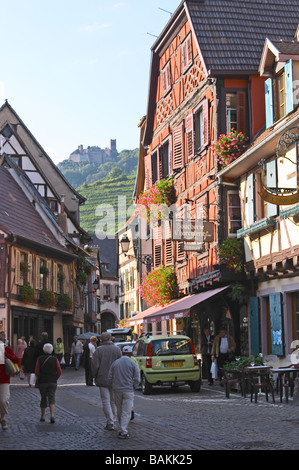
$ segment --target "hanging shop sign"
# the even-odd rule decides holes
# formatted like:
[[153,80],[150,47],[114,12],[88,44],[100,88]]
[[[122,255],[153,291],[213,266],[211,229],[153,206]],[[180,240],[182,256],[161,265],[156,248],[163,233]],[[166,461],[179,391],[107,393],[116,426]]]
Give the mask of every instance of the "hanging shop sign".
[[[263,159],[259,163],[262,167],[262,188],[259,192],[260,197],[267,202],[274,205],[291,205],[299,203],[299,166],[298,157],[299,127],[295,128],[290,129],[280,136],[276,149],[276,154],[274,159],[267,161]],[[288,177],[293,181],[293,187],[288,187]],[[293,145],[292,149],[290,151],[290,145]],[[296,144],[295,149],[293,144]]]
[[200,220],[197,221],[185,219],[174,219],[172,226],[173,228],[172,233],[172,237],[173,241],[197,242],[197,243],[210,242],[214,242],[214,223]]

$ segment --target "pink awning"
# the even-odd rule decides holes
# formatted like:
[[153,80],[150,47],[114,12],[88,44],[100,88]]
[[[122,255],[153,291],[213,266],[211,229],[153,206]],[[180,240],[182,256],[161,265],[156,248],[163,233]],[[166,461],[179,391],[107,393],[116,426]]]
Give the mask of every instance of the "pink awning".
[[229,286],[219,288],[210,290],[202,292],[198,294],[193,294],[172,302],[164,307],[155,306],[148,309],[143,312],[141,312],[130,319],[127,323],[131,326],[143,323],[151,323],[164,320],[179,318],[189,316],[191,308],[196,305],[207,300],[212,297],[220,293],[229,288]]

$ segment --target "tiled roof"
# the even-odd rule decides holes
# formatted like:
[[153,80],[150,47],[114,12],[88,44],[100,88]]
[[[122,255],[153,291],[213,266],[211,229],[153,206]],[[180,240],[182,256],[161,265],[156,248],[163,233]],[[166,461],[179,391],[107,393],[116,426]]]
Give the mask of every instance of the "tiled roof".
[[272,43],[280,53],[284,54],[297,55],[299,54],[299,42],[295,41],[284,41],[282,40],[278,41],[274,41],[273,39]]
[[72,254],[58,242],[24,193],[21,188],[11,175],[9,169],[5,166],[0,166],[0,229],[4,230],[13,235],[33,244],[43,245],[45,250],[50,249],[69,255]]
[[299,20],[299,0],[187,0],[186,3],[198,41],[207,69],[214,73],[223,71],[242,72],[253,72],[258,70],[262,52],[266,37],[272,41],[282,39],[290,41],[294,40],[295,35]]

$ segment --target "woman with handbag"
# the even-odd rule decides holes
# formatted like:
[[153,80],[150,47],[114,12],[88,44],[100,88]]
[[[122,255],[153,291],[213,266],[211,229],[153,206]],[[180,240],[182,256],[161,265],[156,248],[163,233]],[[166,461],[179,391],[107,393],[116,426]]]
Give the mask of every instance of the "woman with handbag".
[[39,357],[36,363],[35,373],[38,378],[38,387],[40,392],[41,398],[40,406],[41,408],[41,416],[40,421],[45,421],[45,415],[46,409],[49,403],[50,413],[50,422],[55,423],[54,413],[55,405],[55,397],[57,386],[57,380],[61,375],[62,371],[58,359],[52,355],[53,351],[53,347],[51,343],[46,343],[43,347],[44,355]]
[[[3,430],[6,430],[8,427],[5,418],[5,416],[8,412],[10,393],[10,376],[6,372],[4,363],[0,365],[0,405],[1,425]],[[14,363],[18,364],[19,360],[17,356],[14,354],[13,350],[10,346],[6,345],[5,336],[5,332],[0,332],[0,348],[4,350],[4,359],[7,358],[14,362]]]

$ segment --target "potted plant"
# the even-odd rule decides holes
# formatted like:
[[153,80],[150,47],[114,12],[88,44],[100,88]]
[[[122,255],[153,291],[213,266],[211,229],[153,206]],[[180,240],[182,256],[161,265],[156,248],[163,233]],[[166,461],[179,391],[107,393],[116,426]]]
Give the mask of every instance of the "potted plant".
[[22,300],[25,304],[30,303],[28,304],[32,304],[36,302],[35,292],[28,282],[26,282],[20,289],[20,293]]
[[139,290],[141,297],[150,305],[159,305],[163,306],[168,303],[175,297],[177,288],[177,281],[175,269],[173,266],[166,267],[162,265],[153,270],[147,274],[143,275],[142,281]]
[[45,306],[47,308],[52,308],[55,304],[56,298],[55,300],[55,295],[52,291],[45,289],[43,289],[40,293],[40,297],[39,301],[41,305]]
[[218,141],[213,144],[212,147],[216,156],[216,158],[220,165],[222,170],[224,168],[241,155],[247,147],[248,137],[241,132],[238,133],[234,128],[232,131],[226,134],[220,134]]
[[243,256],[244,258],[243,250],[243,246],[242,241],[235,238],[227,238],[218,246],[217,255],[220,264],[224,264],[229,270],[233,270],[236,272],[241,272],[243,265]]
[[43,265],[41,265],[40,268],[40,274],[43,274],[44,276],[48,276],[49,272],[49,270],[47,266]]
[[72,308],[72,300],[68,294],[66,293],[60,293],[57,298],[56,307],[60,310],[71,310]]
[[137,201],[138,208],[137,209],[138,214],[142,217],[146,219],[148,223],[155,225],[162,219],[164,215],[168,218],[168,210],[165,215],[165,205],[168,207],[173,203],[174,199],[174,192],[173,177],[168,179],[160,180],[148,189],[141,193]]

